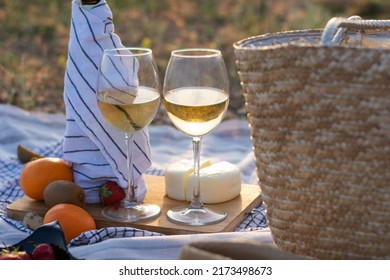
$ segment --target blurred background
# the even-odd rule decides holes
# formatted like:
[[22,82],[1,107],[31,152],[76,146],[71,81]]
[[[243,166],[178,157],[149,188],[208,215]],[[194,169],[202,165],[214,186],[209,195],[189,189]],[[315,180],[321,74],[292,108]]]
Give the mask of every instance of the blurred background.
[[[158,64],[162,82],[171,51],[176,48],[195,47],[217,48],[222,51],[228,69],[231,85],[231,100],[226,118],[246,118],[246,113],[238,76],[236,70],[233,43],[251,36],[282,31],[300,29],[322,28],[331,17],[337,16],[348,17],[352,15],[359,15],[366,19],[390,19],[390,0],[196,0],[106,0],[112,10],[116,32],[121,38],[124,45],[148,47],[152,49]],[[71,0],[0,0],[0,103],[15,105],[24,109],[52,113],[65,112],[63,100],[63,84],[67,55],[67,47],[70,28]],[[153,123],[163,123],[168,122],[161,111]]]

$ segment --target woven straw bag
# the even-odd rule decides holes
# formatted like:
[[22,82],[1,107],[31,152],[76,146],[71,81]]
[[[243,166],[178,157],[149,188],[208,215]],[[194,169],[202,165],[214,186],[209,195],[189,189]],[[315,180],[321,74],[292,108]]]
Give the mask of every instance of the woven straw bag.
[[248,38],[234,44],[238,71],[245,99],[255,156],[258,177],[270,227],[275,244],[284,250],[304,256],[319,259],[379,259],[390,258],[390,33],[386,30],[390,25],[390,21],[362,20],[356,17],[351,19],[332,19],[323,30],[311,30],[291,31]]

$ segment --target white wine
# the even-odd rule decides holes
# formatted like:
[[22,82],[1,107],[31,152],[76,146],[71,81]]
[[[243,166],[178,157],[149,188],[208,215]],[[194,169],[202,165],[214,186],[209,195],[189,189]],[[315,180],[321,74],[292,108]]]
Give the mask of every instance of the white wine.
[[229,97],[226,92],[214,88],[200,87],[185,87],[169,91],[164,97],[164,104],[169,117],[175,126],[184,133],[193,137],[199,137],[205,135],[211,131],[220,123],[227,108]]
[[136,96],[130,94],[126,94],[122,91],[116,89],[112,89],[98,93],[97,97],[98,99],[98,104],[103,116],[107,122],[120,131],[127,133],[133,133],[144,128],[151,123],[158,109],[160,102],[160,95],[158,91],[151,88],[139,87]]

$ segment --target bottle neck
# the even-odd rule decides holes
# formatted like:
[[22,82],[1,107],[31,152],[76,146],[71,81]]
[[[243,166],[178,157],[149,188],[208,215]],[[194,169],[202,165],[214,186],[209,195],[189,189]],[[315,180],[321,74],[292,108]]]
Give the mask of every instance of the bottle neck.
[[83,8],[87,10],[91,9],[92,7],[100,2],[100,0],[82,0],[81,3]]
[[83,0],[81,1],[82,5],[95,5],[101,1],[99,0]]

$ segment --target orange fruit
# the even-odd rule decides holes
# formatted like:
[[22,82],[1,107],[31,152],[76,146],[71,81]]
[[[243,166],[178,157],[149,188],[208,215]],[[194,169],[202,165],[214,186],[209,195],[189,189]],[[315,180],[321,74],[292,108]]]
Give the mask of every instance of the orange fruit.
[[58,221],[64,233],[66,242],[68,243],[74,238],[78,236],[83,232],[96,229],[96,224],[93,218],[87,211],[80,207],[72,204],[61,203],[63,204],[58,204],[49,209],[45,215],[43,221],[44,224],[50,223],[54,221]]
[[20,184],[23,191],[25,195],[33,199],[40,200],[44,200],[44,190],[48,184],[56,180],[60,180],[73,181],[73,173],[71,169],[68,165],[63,159],[57,158],[40,158],[26,163],[21,172],[20,179]]

